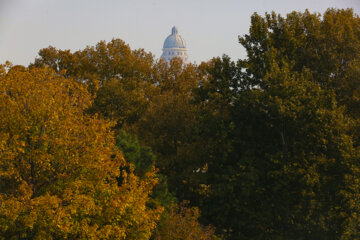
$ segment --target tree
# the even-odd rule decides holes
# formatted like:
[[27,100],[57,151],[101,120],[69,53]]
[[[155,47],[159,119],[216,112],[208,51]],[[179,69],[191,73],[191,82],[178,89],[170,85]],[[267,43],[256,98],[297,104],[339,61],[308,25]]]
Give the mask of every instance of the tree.
[[47,66],[53,68],[57,73],[64,72],[64,76],[73,78],[77,81],[86,84],[89,90],[95,98],[93,104],[89,110],[92,113],[97,113],[107,118],[117,122],[118,128],[125,124],[131,124],[137,121],[146,108],[147,104],[148,94],[153,84],[153,55],[144,51],[143,49],[131,50],[129,46],[119,39],[114,39],[109,42],[101,41],[94,47],[89,46],[84,49],[72,53],[68,50],[58,50],[51,46],[39,51],[39,56],[31,66]]
[[[358,17],[354,16],[351,10],[327,10],[322,21],[318,15],[291,13],[285,19],[275,14],[267,14],[264,18],[254,13],[249,34],[239,39],[248,52],[248,58],[240,61],[235,65],[226,58],[214,60],[216,64],[210,65],[209,76],[197,92],[197,99],[204,110],[201,114],[201,121],[199,127],[207,144],[207,158],[206,185],[209,190],[201,202],[202,222],[214,224],[219,234],[227,239],[353,239],[359,238],[358,201],[359,166],[358,161],[357,137],[352,130],[358,126],[354,118],[356,112],[345,99],[354,97],[353,93],[346,93],[345,89],[348,73],[353,71],[358,57],[347,51],[348,55],[340,49],[349,48],[356,52],[358,48],[357,31]],[[320,63],[324,58],[329,57],[329,48],[336,49],[330,59],[331,63]],[[336,38],[336,32],[341,36],[353,36],[343,42]],[[330,29],[324,28],[330,24],[330,19],[335,22]],[[345,27],[339,26],[339,20],[346,22]],[[323,29],[319,36],[315,30]],[[332,34],[326,39],[327,34]]]
[[154,235],[154,240],[175,240],[179,239],[186,240],[213,240],[218,238],[214,235],[215,229],[211,226],[204,227],[200,225],[198,221],[199,215],[199,210],[196,208],[192,208],[188,207],[186,202],[184,202],[179,205],[172,205],[168,211],[164,213],[158,227],[157,228]]
[[[134,173],[141,178],[146,177],[148,173],[153,171],[156,164],[156,157],[152,151],[150,147],[140,145],[137,137],[130,134],[123,130],[122,129],[116,138],[117,142],[116,144],[124,155],[126,160],[135,166]],[[150,197],[152,199],[146,204],[153,206],[159,206],[168,207],[173,204],[178,200],[169,192],[166,176],[160,173],[157,173],[158,183],[153,189],[153,191]]]
[[170,191],[174,192],[180,201],[185,200],[197,201],[189,193],[193,187],[197,185],[200,177],[194,172],[203,166],[200,157],[190,156],[201,143],[196,142],[195,127],[197,106],[192,103],[193,97],[192,90],[197,87],[200,73],[196,66],[190,64],[185,66],[180,59],[174,58],[169,65],[161,61],[154,66],[154,79],[157,83],[152,92],[147,109],[143,115],[133,127],[132,131],[137,133],[140,140],[150,146],[157,157],[156,165],[159,169],[161,174],[164,174],[168,179]]
[[[0,83],[0,239],[107,239],[111,238],[122,239],[148,239],[161,213],[161,207],[151,209],[146,206],[151,191],[156,182],[155,171],[149,171],[141,180],[132,173],[133,166],[127,163],[117,148],[110,129],[112,123],[84,113],[91,103],[91,96],[84,85],[64,77],[48,68],[21,68],[2,65],[1,70]],[[125,172],[124,166],[131,170]]]
[[[257,89],[245,90],[238,93],[238,99],[230,105],[231,114],[227,121],[222,121],[224,127],[220,127],[207,137],[215,142],[209,152],[207,178],[210,189],[209,197],[205,198],[201,210],[204,214],[204,218],[215,225],[227,239],[315,239],[323,238],[334,239],[351,239],[357,236],[357,221],[351,214],[358,211],[356,204],[358,189],[356,182],[359,177],[358,154],[353,145],[352,137],[348,132],[353,122],[344,115],[343,108],[337,106],[334,94],[330,95],[317,84],[312,82],[309,74],[305,72],[301,74],[292,73],[286,68],[278,68],[275,63],[265,80],[268,86],[266,90]],[[220,207],[212,207],[216,201]]]
[[249,34],[239,37],[239,41],[247,51],[248,57],[243,63],[245,69],[249,72],[247,84],[251,86],[259,85],[264,88],[262,79],[263,79],[272,65],[271,61],[275,59],[280,66],[284,58],[290,64],[291,71],[302,72],[304,68],[308,69],[312,74],[313,80],[319,83],[324,88],[328,88],[332,91],[335,90],[336,94],[336,100],[341,104],[346,106],[347,110],[350,114],[358,117],[359,111],[357,102],[359,98],[359,78],[356,77],[359,70],[360,42],[360,18],[354,13],[352,9],[328,9],[322,16],[319,14],[311,14],[307,9],[304,13],[296,12],[289,13],[285,18],[275,13],[267,14],[263,17],[255,13],[251,18],[251,25],[249,30]]

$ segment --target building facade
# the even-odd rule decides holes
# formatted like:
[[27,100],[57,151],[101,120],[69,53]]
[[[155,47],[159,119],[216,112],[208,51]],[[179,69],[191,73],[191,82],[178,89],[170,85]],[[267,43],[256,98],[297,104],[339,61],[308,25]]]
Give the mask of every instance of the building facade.
[[188,63],[188,58],[186,45],[185,41],[180,35],[178,32],[178,29],[174,26],[171,33],[165,40],[162,51],[163,51],[161,58],[166,62],[168,62],[175,57],[180,57],[178,58],[182,59],[183,63],[186,64]]

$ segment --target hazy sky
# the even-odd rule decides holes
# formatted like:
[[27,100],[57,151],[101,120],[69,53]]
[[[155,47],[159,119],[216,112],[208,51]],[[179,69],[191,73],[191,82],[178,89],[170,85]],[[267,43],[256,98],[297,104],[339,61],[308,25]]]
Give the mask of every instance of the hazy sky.
[[285,15],[293,10],[302,11],[307,8],[312,12],[318,12],[323,13],[328,7],[345,8],[353,8],[355,12],[360,15],[360,0],[176,0],[52,0],[0,0],[0,64],[8,60],[15,64],[27,65],[34,60],[39,50],[50,45],[60,49],[70,49],[74,51],[84,48],[88,45],[94,45],[101,40],[109,41],[113,38],[120,38],[130,45],[132,49],[142,48],[153,53],[156,57],[160,56],[163,43],[166,37],[170,34],[172,26],[177,26],[182,37],[186,40],[190,61],[199,63],[215,56],[220,56],[225,53],[235,60],[245,57],[245,52],[238,43],[238,35],[242,35],[248,32],[250,17],[254,12],[261,14],[272,11]]

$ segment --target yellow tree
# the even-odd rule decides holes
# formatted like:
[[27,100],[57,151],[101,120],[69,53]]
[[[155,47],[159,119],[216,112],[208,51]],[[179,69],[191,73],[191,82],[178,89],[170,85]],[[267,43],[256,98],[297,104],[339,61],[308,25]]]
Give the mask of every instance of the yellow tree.
[[91,105],[91,97],[84,85],[63,77],[48,68],[31,68],[3,66],[0,75],[0,239],[148,239],[159,218],[162,209],[150,209],[145,206],[152,188],[156,183],[154,171],[147,172],[147,176],[139,180],[132,172],[132,166],[127,164],[122,155],[117,149],[110,128],[113,123],[84,114],[84,110]]
[[177,239],[185,240],[214,240],[219,239],[215,234],[215,228],[209,225],[205,227],[201,225],[198,221],[199,216],[199,212],[198,208],[191,208],[187,206],[187,202],[183,202],[177,206],[176,204],[172,205],[168,211],[164,212],[157,228],[154,234],[154,240],[179,240]]

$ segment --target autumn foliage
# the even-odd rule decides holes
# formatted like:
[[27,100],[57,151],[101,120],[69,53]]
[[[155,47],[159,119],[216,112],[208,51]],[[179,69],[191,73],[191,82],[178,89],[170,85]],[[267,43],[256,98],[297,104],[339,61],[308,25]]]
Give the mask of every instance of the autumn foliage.
[[133,50],[119,38],[73,52],[50,47],[39,50],[39,55],[29,67],[2,65],[0,69],[0,239],[95,239],[208,240],[212,239],[245,240],[277,239],[281,240],[360,239],[360,103],[360,18],[350,9],[329,9],[322,15],[308,11],[290,13],[284,17],[275,13],[253,14],[248,34],[239,37],[239,43],[246,49],[247,57],[235,62],[225,55],[200,64],[184,64],[176,57],[167,64],[142,49]]
[[[156,183],[154,172],[149,171],[141,181],[130,171],[120,171],[127,164],[116,146],[110,130],[111,122],[99,119],[95,116],[84,114],[84,110],[91,105],[91,98],[84,86],[70,79],[65,78],[46,68],[27,68],[2,66],[0,82],[0,233],[1,239],[98,239],[102,238],[125,239],[148,239],[160,216],[161,208],[150,209],[145,206],[152,188]],[[118,178],[122,178],[121,185]]]
[[179,239],[186,240],[210,240],[217,239],[214,236],[215,228],[211,226],[203,227],[198,221],[199,216],[199,212],[198,208],[192,208],[188,206],[186,202],[182,202],[182,203],[178,205],[174,204],[170,207],[169,211],[166,211],[162,216],[162,218],[155,232],[154,237],[155,240],[175,240]]

